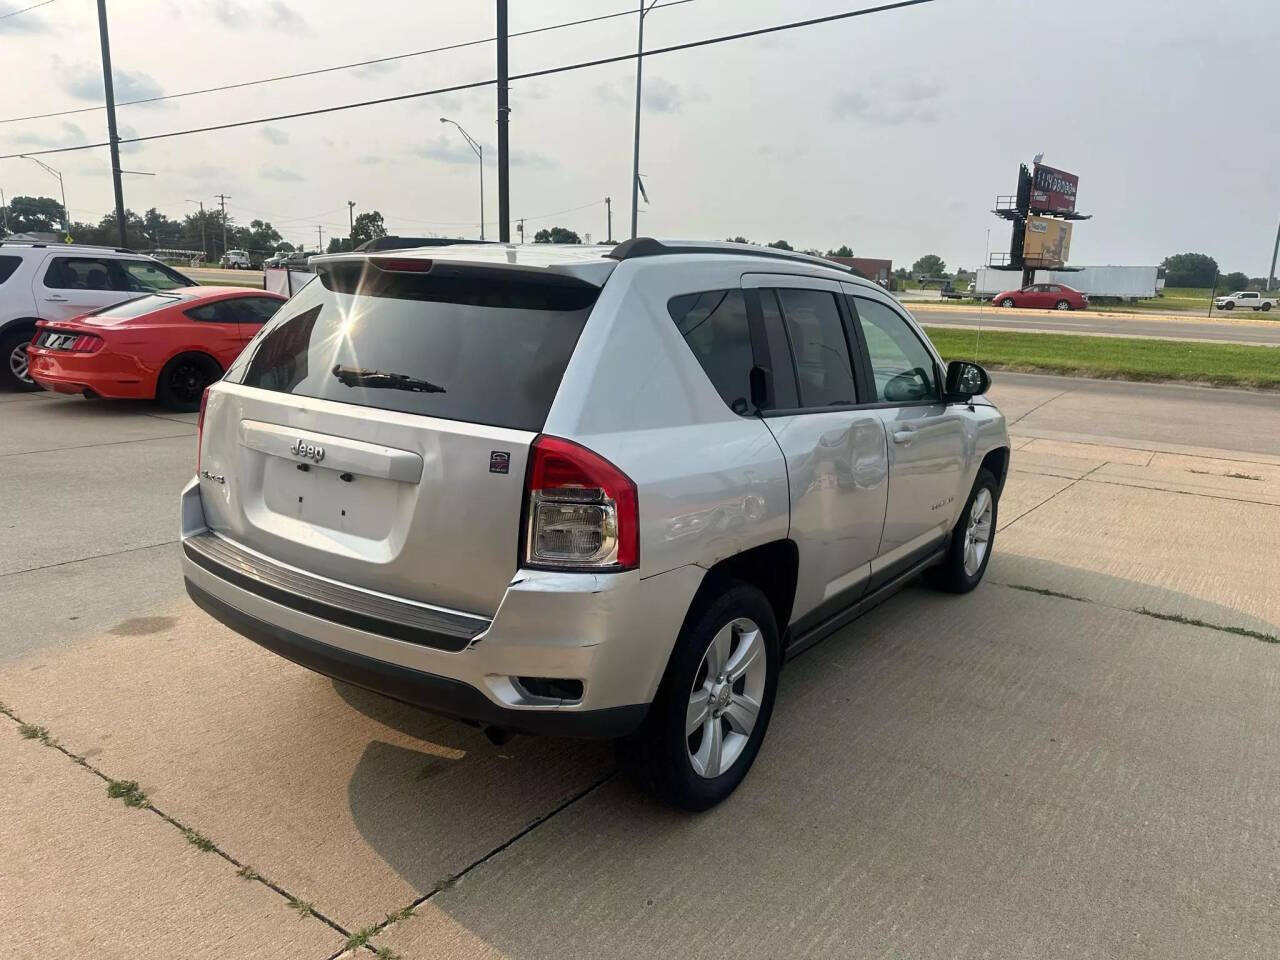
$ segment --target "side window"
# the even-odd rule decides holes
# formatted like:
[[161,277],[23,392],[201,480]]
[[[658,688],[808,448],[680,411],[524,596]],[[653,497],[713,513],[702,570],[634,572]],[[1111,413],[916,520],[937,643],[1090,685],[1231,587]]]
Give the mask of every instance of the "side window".
[[14,256],[0,256],[0,284],[2,284],[12,276],[22,262],[22,258]]
[[858,321],[865,340],[875,382],[876,395],[879,402],[904,403],[937,399],[939,395],[934,358],[903,317],[882,303],[859,297],[849,297],[849,304]]
[[795,359],[800,404],[807,408],[857,404],[857,399],[849,349],[835,295],[821,290],[787,288],[778,291]]
[[1049,285],[1047,288],[1048,292],[1057,293],[1061,292],[1061,288],[1056,285]]
[[763,288],[758,291],[771,372],[773,399],[772,405],[774,409],[793,410],[800,407],[792,352],[775,290]]
[[118,261],[126,276],[127,285],[126,289],[143,292],[158,290],[168,290],[189,285],[180,276],[158,264],[142,260],[122,260]]
[[232,301],[241,323],[260,325],[270,319],[282,305],[284,301],[263,297],[242,297]]
[[206,304],[185,311],[187,316],[197,321],[230,324],[235,324],[238,320],[232,301],[225,300]]
[[108,260],[97,258],[71,257],[54,257],[51,261],[44,277],[44,286],[53,289],[99,290],[112,290],[117,288],[112,282],[112,269]]
[[724,401],[735,413],[745,416],[751,413],[750,392],[750,372],[754,364],[745,301],[741,290],[718,290],[675,297],[667,304],[670,314],[700,364]]

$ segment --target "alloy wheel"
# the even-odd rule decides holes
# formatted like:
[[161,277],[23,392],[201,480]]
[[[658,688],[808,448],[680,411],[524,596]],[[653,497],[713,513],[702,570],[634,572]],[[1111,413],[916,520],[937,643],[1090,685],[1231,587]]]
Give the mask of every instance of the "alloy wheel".
[[687,751],[692,768],[699,776],[709,779],[719,776],[732,766],[750,741],[763,700],[768,669],[764,638],[759,625],[749,618],[736,618],[723,626],[709,644],[693,683],[688,703],[686,726]]
[[965,532],[963,559],[964,570],[967,576],[973,577],[981,567],[987,553],[991,537],[993,502],[990,490],[984,486],[977,492],[971,505],[968,523]]
[[191,403],[198,402],[205,386],[208,384],[208,375],[203,365],[193,359],[176,364],[169,374],[169,385],[172,396],[183,403]]
[[28,341],[16,345],[8,359],[11,373],[21,382],[30,384],[34,382],[29,373],[29,361],[27,353]]

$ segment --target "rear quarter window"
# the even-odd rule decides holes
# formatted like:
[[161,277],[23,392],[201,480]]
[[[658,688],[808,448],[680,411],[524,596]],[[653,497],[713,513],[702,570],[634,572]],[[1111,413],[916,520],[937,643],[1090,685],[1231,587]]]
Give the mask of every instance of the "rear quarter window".
[[750,392],[750,373],[754,363],[746,306],[741,289],[725,289],[676,296],[668,302],[668,310],[679,331],[726,405],[737,414],[745,416],[751,413]]
[[0,256],[0,284],[5,283],[15,272],[22,262],[22,258],[15,256]]
[[284,306],[263,327],[228,371],[225,379],[265,390],[474,423],[534,431],[541,430],[568,363],[600,289],[562,275],[532,276],[511,271],[453,266],[428,274],[384,274],[355,262],[333,264]]

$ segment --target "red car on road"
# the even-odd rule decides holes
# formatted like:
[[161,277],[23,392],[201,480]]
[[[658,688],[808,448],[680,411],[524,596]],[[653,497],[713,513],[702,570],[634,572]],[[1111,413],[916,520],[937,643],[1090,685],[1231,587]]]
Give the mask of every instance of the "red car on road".
[[1018,290],[1011,290],[997,294],[992,301],[995,305],[1005,307],[1033,308],[1067,310],[1088,308],[1087,296],[1061,283],[1037,283]]
[[157,292],[118,303],[68,321],[39,321],[28,351],[30,377],[46,389],[64,393],[80,393],[88,397],[156,399],[173,410],[196,411],[204,387],[218,379],[250,339],[287,299],[275,293],[235,287],[193,286]]

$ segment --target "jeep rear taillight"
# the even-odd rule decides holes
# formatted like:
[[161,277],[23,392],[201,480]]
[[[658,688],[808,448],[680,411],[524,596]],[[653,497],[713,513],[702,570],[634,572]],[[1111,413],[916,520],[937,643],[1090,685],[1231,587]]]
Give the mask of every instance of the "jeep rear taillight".
[[587,448],[567,440],[543,435],[533,440],[526,492],[525,564],[532,568],[619,571],[637,568],[639,558],[638,503],[636,485],[613,464]]

